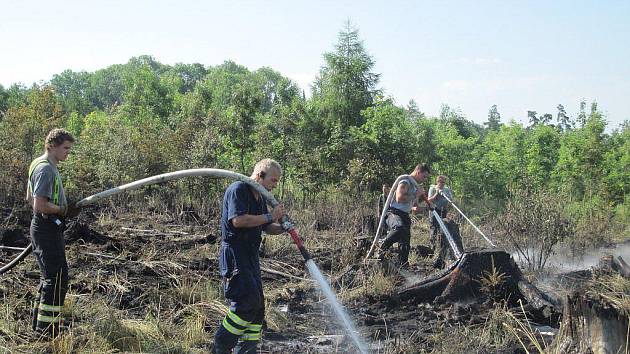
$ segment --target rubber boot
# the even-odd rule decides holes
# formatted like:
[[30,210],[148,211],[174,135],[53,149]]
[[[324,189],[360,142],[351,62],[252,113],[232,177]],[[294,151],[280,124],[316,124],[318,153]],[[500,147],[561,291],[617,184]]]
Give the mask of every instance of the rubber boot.
[[258,341],[252,341],[246,340],[248,341],[239,341],[237,345],[234,349],[234,353],[237,354],[256,354],[257,350]]

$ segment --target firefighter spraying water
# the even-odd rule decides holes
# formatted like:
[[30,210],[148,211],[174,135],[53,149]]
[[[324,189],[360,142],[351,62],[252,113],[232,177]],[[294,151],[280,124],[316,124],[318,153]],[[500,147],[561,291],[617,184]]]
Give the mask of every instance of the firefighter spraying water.
[[[254,179],[235,172],[218,169],[203,168],[178,171],[150,177],[107,190],[88,197],[77,203],[77,208],[81,208],[117,194],[134,190],[150,185],[186,177],[203,176],[232,179],[242,182],[260,194],[272,208],[276,208],[279,203],[268,190]],[[359,352],[367,354],[367,346],[358,333],[352,321],[342,306],[338,301],[326,278],[322,274],[302,242],[295,227],[287,215],[283,215],[279,220],[274,220],[274,216],[271,216],[271,221],[276,221],[283,231],[289,234],[303,257],[308,271],[316,282],[330,304],[337,319]],[[30,253],[33,245],[30,245],[14,259],[0,269],[0,274],[9,271]],[[250,333],[252,338],[259,338],[258,324],[251,321],[245,321],[240,323],[250,322],[246,328],[251,328]],[[270,216],[265,213],[259,216],[265,218],[265,224]],[[242,333],[246,332],[241,325]]]

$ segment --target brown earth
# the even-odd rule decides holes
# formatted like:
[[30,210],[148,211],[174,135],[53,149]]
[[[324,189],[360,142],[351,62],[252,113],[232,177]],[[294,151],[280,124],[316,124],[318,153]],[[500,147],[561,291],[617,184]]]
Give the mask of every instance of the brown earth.
[[[74,345],[79,348],[93,348],[96,337],[103,338],[104,346],[114,351],[132,350],[152,352],[151,344],[125,344],[115,339],[119,329],[103,325],[102,321],[128,324],[131,320],[146,323],[155,323],[176,332],[189,325],[192,317],[203,322],[199,335],[186,344],[178,343],[177,333],[171,338],[164,329],[164,341],[173,347],[172,352],[208,352],[213,335],[225,309],[217,266],[218,232],[216,221],[183,220],[177,216],[124,214],[120,215],[86,211],[76,221],[69,223],[66,233],[68,260],[72,277],[69,299],[73,309],[66,319],[74,336]],[[427,299],[411,296],[400,296],[399,290],[434,272],[425,247],[420,246],[416,235],[411,267],[408,271],[399,271],[393,261],[361,263],[367,246],[355,240],[359,235],[331,230],[319,231],[310,228],[300,231],[307,235],[305,243],[324,274],[329,275],[333,287],[373,351],[382,353],[455,352],[487,352],[516,353],[525,352],[516,337],[511,337],[500,321],[507,311],[525,316],[509,293],[489,291],[464,299]],[[300,255],[286,236],[267,236],[261,261],[267,301],[267,312],[262,351],[268,353],[322,353],[355,351],[325,301],[309,277]],[[0,279],[0,296],[11,306],[0,320],[10,324],[0,328],[0,336],[5,346],[27,352],[44,352],[51,349],[44,344],[32,345],[38,338],[28,329],[30,324],[29,303],[36,297],[38,272],[32,254],[26,260]],[[27,222],[22,220],[0,228],[3,245],[21,247],[27,245]],[[16,251],[0,250],[0,265],[15,257]]]

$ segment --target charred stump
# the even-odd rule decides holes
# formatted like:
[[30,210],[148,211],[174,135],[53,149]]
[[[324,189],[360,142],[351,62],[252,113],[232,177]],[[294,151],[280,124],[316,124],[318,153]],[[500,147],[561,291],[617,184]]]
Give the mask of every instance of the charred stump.
[[[461,258],[442,271],[403,288],[398,291],[398,295],[404,300],[412,299],[419,302],[437,301],[442,302],[454,302],[477,298],[484,294],[499,297],[515,302],[520,299],[524,299],[519,290],[518,283],[523,280],[522,273],[509,254],[503,251],[495,250],[480,250],[482,251],[464,253]],[[494,289],[489,289],[490,285]]]
[[559,338],[561,342],[557,344],[562,352],[591,353],[599,354],[618,353],[627,353],[629,339],[629,318],[615,309],[604,303],[599,299],[590,298],[582,294],[576,293],[567,297],[565,304]]
[[[611,296],[603,291],[586,291],[593,284],[587,282],[585,287],[574,291],[565,298],[563,316],[558,339],[554,345],[560,352],[575,353],[628,353],[630,340],[630,322],[629,309],[621,307],[610,300]],[[600,260],[599,269],[595,270],[592,281],[596,281],[603,276],[617,273],[626,279],[630,279],[629,267],[620,256],[616,259],[611,256],[605,256]],[[630,296],[629,293],[622,296]]]

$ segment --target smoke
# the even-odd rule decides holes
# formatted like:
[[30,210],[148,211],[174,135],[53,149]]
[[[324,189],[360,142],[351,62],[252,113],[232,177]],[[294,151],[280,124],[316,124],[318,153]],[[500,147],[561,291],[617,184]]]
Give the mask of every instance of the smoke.
[[[621,256],[625,261],[630,261],[630,242],[625,242],[614,246],[588,250],[582,255],[576,256],[572,256],[570,250],[566,248],[561,248],[548,258],[546,265],[546,270],[552,273],[563,273],[587,269],[597,265],[599,261],[603,256],[612,254],[615,258]],[[525,264],[525,260],[517,252],[511,255],[519,264]]]

